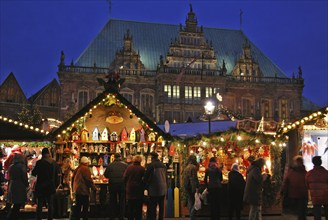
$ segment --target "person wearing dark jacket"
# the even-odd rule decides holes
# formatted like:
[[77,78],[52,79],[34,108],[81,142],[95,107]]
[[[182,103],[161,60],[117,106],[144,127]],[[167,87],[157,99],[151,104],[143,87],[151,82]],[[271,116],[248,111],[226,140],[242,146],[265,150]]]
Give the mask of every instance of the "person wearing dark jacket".
[[43,204],[47,203],[48,207],[48,220],[53,220],[53,213],[54,195],[56,191],[56,186],[59,181],[58,179],[59,168],[55,160],[53,160],[51,156],[48,148],[42,148],[42,158],[36,162],[34,169],[32,171],[32,175],[37,177],[35,188],[35,192],[37,199],[37,207],[36,216],[37,220],[42,219],[42,210]]
[[199,182],[197,174],[198,166],[197,160],[195,155],[190,155],[187,161],[187,165],[184,170],[183,173],[183,184],[186,192],[188,204],[188,208],[190,219],[190,220],[194,220],[196,219],[195,214],[196,214],[196,210],[194,209],[195,199],[195,193],[198,193],[199,187]]
[[210,158],[208,167],[205,172],[204,182],[206,187],[208,191],[208,200],[210,204],[211,216],[211,220],[216,220],[220,219],[220,202],[222,198],[221,197],[221,190],[222,186],[221,182],[223,179],[222,172],[219,168],[217,162],[217,158],[213,157],[211,158]]
[[12,165],[8,168],[9,175],[8,198],[8,202],[13,205],[8,214],[7,217],[8,220],[14,220],[18,219],[19,212],[20,208],[27,200],[27,194],[26,189],[29,185],[28,181],[27,172],[25,161],[25,157],[21,154],[15,154],[12,161]]
[[303,163],[303,159],[301,156],[297,156],[293,158],[293,164],[291,167],[288,171],[286,176],[283,181],[281,190],[282,194],[288,194],[286,195],[289,199],[289,201],[293,204],[289,204],[291,209],[293,213],[294,214],[298,216],[298,220],[305,220],[306,218],[306,213],[308,201],[308,194],[306,186],[305,177],[307,173],[307,172]]
[[115,153],[114,158],[115,158],[113,162],[109,164],[104,173],[104,177],[108,178],[109,192],[109,202],[110,208],[109,212],[110,219],[113,219],[118,217],[120,220],[124,219],[125,213],[125,192],[124,179],[123,177],[124,173],[128,166],[126,163],[121,160],[121,154],[117,153]]
[[244,178],[241,173],[240,175],[239,169],[239,165],[236,163],[234,163],[231,168],[231,170],[228,175],[228,195],[229,201],[228,199],[229,215],[229,220],[232,220],[232,218],[235,211],[236,215],[237,220],[240,220],[243,201],[244,190],[245,186],[245,182]]
[[148,192],[150,199],[148,206],[147,213],[147,219],[150,220],[155,220],[156,218],[156,210],[157,204],[159,207],[159,213],[158,218],[159,220],[163,220],[164,218],[164,201],[167,190],[166,167],[158,158],[158,154],[156,152],[152,152],[150,153],[151,157],[151,162],[147,167],[144,177],[144,181],[148,189]]
[[91,173],[88,164],[89,166],[89,161],[87,157],[83,156],[80,161],[80,165],[74,170],[72,177],[73,189],[74,194],[75,192],[76,200],[76,219],[80,220],[81,212],[81,208],[83,209],[82,214],[82,216],[83,220],[88,220],[89,200],[90,192],[90,188],[95,191],[97,189],[96,188],[91,177]]
[[263,181],[262,172],[261,170],[264,165],[264,161],[265,162],[263,158],[257,158],[259,159],[255,160],[249,168],[246,180],[246,184],[243,201],[250,205],[249,218],[249,220],[255,220],[260,218],[261,216],[262,193],[263,187]]
[[142,205],[144,193],[144,189],[145,189],[143,181],[143,177],[145,173],[145,169],[141,164],[142,158],[140,155],[136,155],[133,159],[133,164],[129,165],[124,174],[124,180],[126,187],[126,193],[127,205],[128,209],[127,214],[128,220],[141,220],[142,218]]
[[321,210],[323,205],[324,207],[326,220],[328,220],[328,172],[322,165],[321,167],[322,161],[320,156],[316,156],[312,158],[312,162],[314,166],[312,170],[309,171],[306,175],[306,184],[308,189],[309,189],[313,206],[313,210],[314,220],[320,220],[321,218]]

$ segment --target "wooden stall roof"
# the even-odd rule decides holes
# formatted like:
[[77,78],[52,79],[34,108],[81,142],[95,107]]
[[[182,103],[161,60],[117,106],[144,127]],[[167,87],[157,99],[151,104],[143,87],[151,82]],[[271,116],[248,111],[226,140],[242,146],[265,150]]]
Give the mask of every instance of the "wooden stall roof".
[[154,132],[156,132],[166,140],[169,140],[173,138],[170,134],[166,133],[162,130],[152,121],[140,111],[132,104],[114,89],[110,88],[107,88],[107,89],[78,112],[60,126],[60,127],[53,131],[48,134],[49,139],[53,139],[63,131],[70,127],[73,123],[81,117],[82,117],[91,109],[96,105],[103,101],[107,96],[108,95],[113,95],[123,104],[134,114],[146,123],[147,123],[149,127],[153,129]]
[[45,132],[40,129],[34,127],[6,117],[1,115],[0,116],[0,141],[23,141],[40,140],[44,140],[46,136],[46,132]]

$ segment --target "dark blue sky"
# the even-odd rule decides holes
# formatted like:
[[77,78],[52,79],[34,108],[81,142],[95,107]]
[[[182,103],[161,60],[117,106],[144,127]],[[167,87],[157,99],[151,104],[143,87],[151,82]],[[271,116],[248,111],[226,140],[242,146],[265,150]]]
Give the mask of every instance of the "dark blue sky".
[[208,27],[235,29],[240,29],[239,18],[240,9],[243,9],[243,31],[255,45],[265,53],[287,76],[291,77],[293,72],[297,73],[297,67],[301,65],[305,82],[303,95],[319,105],[324,106],[328,105],[328,6],[328,2],[315,0],[301,1],[205,1],[184,1],[180,0],[162,1],[137,1],[113,0],[110,11],[108,1],[104,0],[75,1],[65,0],[32,1],[26,0],[0,0],[0,83],[2,83],[9,73],[13,72],[27,97],[31,96],[57,76],[57,68],[61,50],[65,51],[66,63],[76,60],[110,18],[172,24],[184,24],[191,2],[198,19],[198,24]]

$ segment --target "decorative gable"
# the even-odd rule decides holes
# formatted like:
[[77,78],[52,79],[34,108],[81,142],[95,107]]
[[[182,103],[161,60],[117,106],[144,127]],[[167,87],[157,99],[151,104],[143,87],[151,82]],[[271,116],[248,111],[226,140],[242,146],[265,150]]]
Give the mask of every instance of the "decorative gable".
[[128,136],[128,132],[127,132],[126,128],[124,128],[121,133],[121,141],[128,141],[129,140]]
[[13,73],[11,72],[8,76],[4,81],[0,87],[0,101],[4,102],[19,103],[27,103],[27,99],[18,82]]
[[243,50],[242,55],[238,61],[237,62],[233,70],[232,75],[238,77],[244,78],[245,80],[249,80],[253,78],[254,77],[260,77],[262,76],[262,72],[261,71],[258,63],[254,61],[254,60],[251,53],[251,46],[249,42],[247,41],[246,41],[243,47]]
[[113,69],[134,70],[141,70],[145,69],[144,65],[141,61],[140,59],[140,55],[139,50],[137,53],[133,48],[133,39],[131,34],[130,36],[130,30],[127,30],[127,32],[124,36],[124,44],[122,49],[116,52],[116,54],[115,58],[111,64],[111,66]]

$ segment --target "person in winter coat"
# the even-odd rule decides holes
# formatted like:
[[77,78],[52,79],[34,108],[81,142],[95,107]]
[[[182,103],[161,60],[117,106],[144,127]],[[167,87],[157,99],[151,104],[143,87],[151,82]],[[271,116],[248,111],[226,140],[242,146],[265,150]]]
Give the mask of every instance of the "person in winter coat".
[[303,159],[301,156],[297,156],[293,158],[293,166],[289,169],[285,178],[282,185],[281,193],[286,195],[291,203],[290,205],[294,204],[294,206],[290,206],[292,212],[298,216],[298,220],[305,220],[306,218],[306,213],[308,201],[308,194],[305,179],[307,172],[303,163]]
[[109,215],[111,219],[118,218],[121,220],[124,219],[125,213],[125,188],[123,175],[128,166],[125,162],[123,162],[121,158],[121,154],[117,153],[115,153],[114,158],[115,158],[113,162],[108,165],[104,173],[104,176],[110,180],[108,180],[109,190],[109,202],[110,206]]
[[10,166],[8,170],[10,178],[9,180],[8,193],[8,202],[13,205],[8,214],[7,217],[8,220],[14,220],[18,219],[19,212],[20,208],[27,200],[27,193],[26,189],[29,185],[28,183],[27,170],[25,162],[25,157],[21,154],[15,154],[12,161],[12,165]]
[[261,216],[262,190],[263,184],[263,180],[261,172],[262,167],[263,167],[265,162],[263,158],[257,158],[259,159],[255,160],[249,168],[246,180],[246,184],[243,201],[250,205],[249,218],[249,220],[256,220],[260,218]]
[[48,148],[43,148],[41,154],[42,154],[42,158],[36,162],[34,169],[32,171],[32,175],[38,177],[35,186],[35,192],[37,199],[37,207],[36,216],[37,220],[42,220],[42,208],[46,201],[48,207],[48,220],[53,220],[53,212],[54,196],[56,191],[56,187],[59,183],[59,168],[55,160],[53,160],[51,156]]
[[241,213],[243,201],[244,190],[245,186],[245,182],[244,178],[241,173],[240,175],[239,169],[239,165],[236,163],[234,163],[231,168],[231,170],[228,175],[228,195],[229,201],[228,205],[229,209],[229,220],[232,220],[232,218],[235,211],[236,215],[237,220],[240,220]]
[[220,202],[222,198],[221,197],[221,190],[222,186],[221,182],[223,179],[222,172],[219,168],[217,162],[217,158],[215,157],[211,157],[213,158],[210,158],[208,167],[205,172],[204,181],[206,187],[208,191],[208,200],[210,204],[211,216],[211,220],[215,220],[220,219]]
[[158,154],[156,152],[152,152],[150,153],[151,157],[151,163],[148,165],[144,175],[144,181],[148,189],[148,192],[150,199],[148,206],[147,213],[147,219],[151,220],[155,220],[156,218],[156,210],[157,204],[159,207],[159,211],[158,218],[159,220],[163,220],[164,218],[164,203],[165,197],[167,190],[166,167],[158,158]]
[[128,220],[141,220],[142,218],[142,206],[144,193],[144,189],[145,189],[143,181],[143,177],[145,173],[145,169],[142,165],[141,167],[142,156],[138,155],[136,155],[133,159],[133,164],[129,165],[124,174],[124,180],[126,187],[126,193],[127,205],[128,209],[127,214]]
[[195,155],[190,155],[187,161],[187,165],[183,172],[183,184],[186,192],[188,204],[188,208],[190,219],[190,220],[194,220],[196,219],[195,214],[196,214],[196,210],[194,209],[195,199],[195,195],[196,191],[198,194],[199,186],[199,182],[197,174],[198,166],[197,160]]
[[306,183],[307,187],[310,191],[313,207],[313,211],[314,219],[316,220],[320,220],[321,218],[321,209],[323,205],[324,207],[326,220],[328,219],[328,172],[325,168],[321,166],[322,162],[321,158],[320,156],[316,156],[312,158],[312,163],[314,164],[314,168],[307,173],[306,176]]
[[90,192],[90,188],[95,191],[96,189],[95,185],[91,177],[91,173],[88,164],[89,166],[89,161],[87,157],[83,156],[80,160],[80,164],[74,171],[72,177],[73,188],[73,193],[75,193],[76,203],[76,207],[75,211],[76,219],[80,220],[81,212],[81,207],[82,209],[82,216],[83,220],[87,220],[88,218],[89,200]]

